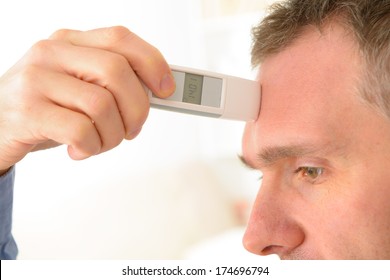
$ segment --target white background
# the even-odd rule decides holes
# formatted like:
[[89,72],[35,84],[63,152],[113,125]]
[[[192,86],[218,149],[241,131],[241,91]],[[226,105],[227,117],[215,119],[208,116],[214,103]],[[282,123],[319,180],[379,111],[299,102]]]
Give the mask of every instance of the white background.
[[[196,117],[152,110],[143,130],[138,138],[129,142],[124,142],[117,148],[105,154],[80,162],[69,160],[65,147],[28,155],[18,166],[14,202],[14,234],[20,250],[19,259],[119,259],[242,258],[252,258],[243,249],[240,241],[248,209],[244,205],[252,201],[259,187],[258,175],[245,170],[236,157],[241,151],[241,139],[244,123]],[[75,0],[55,1],[1,0],[0,5],[0,32],[1,36],[0,73],[5,73],[36,41],[46,38],[57,29],[66,28],[85,30],[106,26],[124,25],[160,49],[169,63],[221,72],[248,78],[256,78],[250,66],[250,28],[258,22],[268,1],[176,0],[155,0],[127,1],[123,0],[91,1]]]

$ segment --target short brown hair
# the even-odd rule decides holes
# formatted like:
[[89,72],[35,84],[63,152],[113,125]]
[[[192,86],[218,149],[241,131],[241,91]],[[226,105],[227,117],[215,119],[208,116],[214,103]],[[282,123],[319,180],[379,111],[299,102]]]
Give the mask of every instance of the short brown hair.
[[280,51],[289,46],[294,39],[298,38],[304,27],[311,25],[321,29],[327,20],[337,17],[346,29],[352,33],[358,43],[366,71],[364,71],[359,89],[364,99],[382,111],[390,119],[390,0],[287,0],[270,6],[270,13],[261,21],[259,25],[253,28],[252,65],[257,66],[267,57]]

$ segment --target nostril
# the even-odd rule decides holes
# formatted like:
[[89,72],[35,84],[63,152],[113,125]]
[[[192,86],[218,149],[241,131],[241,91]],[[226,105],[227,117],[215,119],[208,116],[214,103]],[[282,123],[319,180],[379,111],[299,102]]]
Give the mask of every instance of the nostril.
[[277,254],[282,253],[280,252],[284,250],[283,246],[271,245],[266,247],[259,253],[262,255],[266,255]]
[[272,247],[274,246],[270,245],[272,246],[268,246],[264,248],[261,252],[262,255],[266,255],[270,254],[271,250],[272,252]]

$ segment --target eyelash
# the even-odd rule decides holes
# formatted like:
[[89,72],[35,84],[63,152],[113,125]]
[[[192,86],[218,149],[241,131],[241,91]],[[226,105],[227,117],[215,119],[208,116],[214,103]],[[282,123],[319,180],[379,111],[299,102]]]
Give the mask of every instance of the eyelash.
[[[300,175],[303,179],[308,181],[311,183],[320,183],[318,182],[321,178],[320,177],[322,176],[324,172],[324,168],[320,167],[304,166],[303,167],[299,167],[294,173]],[[314,172],[312,171],[317,171],[318,174],[317,174],[315,178],[311,178],[310,172]]]
[[[308,171],[311,169],[316,169],[320,170],[318,177],[324,174],[324,168],[320,167],[315,167],[303,166],[305,167],[300,167],[293,173],[298,174],[302,172],[306,173],[306,175],[304,174],[302,174],[302,177],[307,177],[311,175],[307,175]],[[306,180],[308,180],[312,183],[316,183],[318,178],[310,179],[311,178],[306,178]],[[263,179],[263,175],[260,175],[257,180],[260,181]]]

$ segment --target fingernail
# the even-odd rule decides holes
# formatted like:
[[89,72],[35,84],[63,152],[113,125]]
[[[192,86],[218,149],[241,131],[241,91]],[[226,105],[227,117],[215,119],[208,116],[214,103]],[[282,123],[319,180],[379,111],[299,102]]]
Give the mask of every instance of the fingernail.
[[175,82],[174,78],[171,73],[167,73],[169,74],[164,75],[160,83],[160,93],[161,97],[167,97],[171,95],[174,92],[175,88]]
[[125,138],[127,140],[132,140],[136,137],[138,136],[142,129],[142,127],[138,129],[127,134]]

